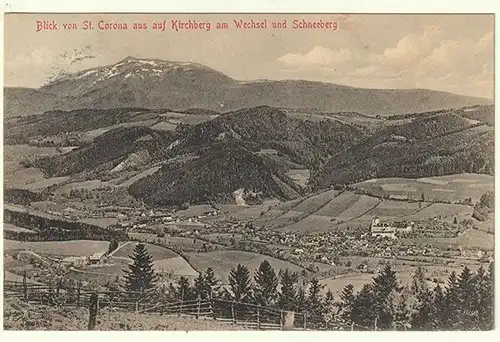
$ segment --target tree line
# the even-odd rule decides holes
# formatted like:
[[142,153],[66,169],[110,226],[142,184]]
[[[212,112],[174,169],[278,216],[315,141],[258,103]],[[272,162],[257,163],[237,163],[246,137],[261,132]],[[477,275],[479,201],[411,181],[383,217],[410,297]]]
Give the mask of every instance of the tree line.
[[22,241],[50,241],[87,240],[94,240],[109,241],[113,239],[120,241],[125,241],[129,240],[128,236],[125,232],[118,230],[112,230],[89,224],[82,222],[72,221],[68,221],[43,217],[28,213],[5,209],[4,212],[4,221],[17,226],[33,230],[33,232],[4,231],[4,238],[7,239]]
[[394,270],[388,264],[371,282],[366,284],[357,292],[351,283],[345,287],[337,299],[330,290],[325,292],[325,287],[316,278],[306,283],[300,275],[287,269],[276,272],[267,260],[263,261],[252,277],[250,270],[244,265],[238,264],[229,274],[226,285],[222,284],[212,268],[208,268],[191,283],[188,278],[182,277],[165,287],[157,286],[158,278],[153,269],[153,261],[144,244],[137,244],[131,257],[133,261],[125,275],[124,290],[139,292],[154,290],[161,291],[169,300],[178,301],[221,299],[230,302],[254,304],[277,309],[302,313],[307,317],[310,325],[319,329],[347,330],[351,329],[390,330],[493,330],[493,262],[486,271],[482,266],[475,274],[466,266],[458,275],[454,270],[450,275],[445,286],[437,285],[432,289],[426,281],[424,272],[420,267],[416,269],[409,285],[401,285]]

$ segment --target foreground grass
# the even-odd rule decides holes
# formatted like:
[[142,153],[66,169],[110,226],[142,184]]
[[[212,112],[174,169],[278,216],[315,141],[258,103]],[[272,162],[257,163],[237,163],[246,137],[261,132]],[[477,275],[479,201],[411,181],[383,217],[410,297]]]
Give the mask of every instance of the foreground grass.
[[[87,330],[89,312],[87,308],[61,307],[55,307],[25,303],[17,299],[9,298],[4,298],[4,330],[11,330]],[[189,316],[180,317],[155,314],[138,314],[131,312],[120,312],[107,309],[103,309],[98,312],[96,330],[116,330],[175,330],[179,331],[196,330],[245,330],[244,326],[219,322],[211,319],[199,319]]]

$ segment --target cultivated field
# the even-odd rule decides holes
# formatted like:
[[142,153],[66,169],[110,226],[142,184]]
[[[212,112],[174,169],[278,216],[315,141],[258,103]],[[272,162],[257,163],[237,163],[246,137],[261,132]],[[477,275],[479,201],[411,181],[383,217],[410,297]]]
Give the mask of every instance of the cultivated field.
[[4,251],[11,251],[30,250],[41,255],[48,255],[65,257],[68,256],[89,256],[95,253],[102,252],[107,252],[109,244],[109,241],[78,240],[64,241],[31,242],[26,242],[4,239]]
[[421,199],[422,193],[426,201],[451,201],[449,202],[461,201],[470,196],[474,203],[486,192],[493,189],[494,180],[492,176],[481,174],[457,174],[452,175],[416,179],[394,178],[373,179],[362,182],[356,184],[356,187],[370,190],[374,190],[381,187],[387,195],[397,195],[408,196],[415,199]]

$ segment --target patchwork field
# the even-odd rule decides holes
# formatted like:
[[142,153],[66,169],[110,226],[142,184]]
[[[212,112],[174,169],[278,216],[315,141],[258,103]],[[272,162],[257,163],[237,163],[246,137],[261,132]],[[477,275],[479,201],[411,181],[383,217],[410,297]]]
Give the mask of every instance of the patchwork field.
[[343,213],[344,211],[348,209],[353,205],[360,199],[361,195],[356,194],[352,192],[344,192],[339,195],[327,203],[323,203],[324,207],[320,210],[319,210],[314,214],[318,215],[332,217],[336,217]]
[[5,239],[3,240],[4,246],[4,251],[11,251],[30,250],[41,255],[49,255],[65,257],[68,256],[89,256],[95,253],[102,252],[107,252],[109,245],[109,241],[76,240],[66,241],[29,242],[24,242]]
[[427,201],[451,201],[449,202],[461,201],[470,196],[474,203],[486,192],[493,189],[494,185],[494,180],[492,176],[481,174],[456,174],[452,175],[415,179],[393,178],[373,179],[362,182],[356,184],[356,187],[373,191],[380,191],[380,187],[388,195],[397,195],[408,196],[415,199],[421,199],[422,194]]
[[295,223],[286,226],[280,229],[280,231],[291,233],[298,233],[302,234],[311,233],[323,232],[335,229],[336,225],[330,217],[317,215],[309,215],[301,220]]
[[388,217],[401,217],[410,215],[415,213],[423,209],[430,204],[426,202],[415,202],[411,203],[404,201],[387,200],[383,200],[373,209],[367,212],[366,214],[371,216]]
[[415,213],[410,215],[406,216],[406,219],[411,220],[423,220],[428,218],[432,218],[436,217],[444,219],[452,219],[455,217],[461,218],[470,217],[474,209],[470,206],[453,204],[435,203]]
[[325,215],[316,211],[320,210],[326,204],[330,201],[333,201],[336,197],[338,191],[333,190],[329,190],[307,198],[294,207],[293,206],[293,210],[298,212],[309,213],[318,212],[315,214],[321,215]]
[[218,251],[199,253],[188,253],[188,257],[190,262],[194,268],[203,273],[209,267],[213,268],[218,278],[222,280],[223,283],[227,283],[227,279],[231,269],[235,268],[238,264],[243,264],[248,267],[253,274],[263,260],[268,260],[277,273],[279,269],[285,269],[287,268],[295,272],[301,272],[303,268],[294,264],[267,256],[256,253],[250,252],[231,250],[227,250],[223,251]]
[[[493,189],[493,177],[486,175],[470,174],[455,175],[417,179],[390,178],[384,179],[372,179],[356,184],[358,188],[365,189],[369,194],[363,195],[350,190],[342,192],[331,190],[317,194],[303,200],[296,200],[285,202],[266,211],[259,217],[254,220],[256,224],[286,231],[303,233],[307,232],[322,231],[339,228],[366,226],[376,216],[385,221],[402,220],[418,221],[436,218],[446,220],[460,219],[470,219],[473,212],[473,206],[454,203],[471,197],[473,204],[487,191]],[[481,230],[488,231],[492,230],[486,223],[476,221]],[[415,201],[401,200],[395,198],[415,198]],[[448,203],[432,203],[443,199]],[[382,199],[382,193],[385,198],[389,197],[395,199]],[[425,201],[421,201],[423,193]]]
[[202,240],[193,238],[184,237],[180,237],[170,236],[162,238],[158,238],[155,234],[145,233],[129,233],[129,237],[139,239],[142,241],[149,242],[153,242],[159,240],[161,244],[174,248],[181,251],[196,251],[202,248],[206,242]]

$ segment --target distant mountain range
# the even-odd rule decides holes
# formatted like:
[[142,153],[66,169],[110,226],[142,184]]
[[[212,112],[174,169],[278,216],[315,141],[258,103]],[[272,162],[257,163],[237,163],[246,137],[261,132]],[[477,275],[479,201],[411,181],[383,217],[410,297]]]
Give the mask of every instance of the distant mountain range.
[[[167,132],[156,129],[156,121],[143,120],[154,115],[146,111],[138,114],[139,109],[115,111],[103,110],[68,112],[54,112],[13,122],[8,120],[7,125],[14,134],[6,139],[28,138],[32,136],[93,129],[98,125],[111,127],[121,122],[128,125],[132,123],[150,125],[146,127],[120,126],[105,133],[69,152],[54,157],[42,158],[34,163],[49,176],[70,176],[78,180],[115,178],[124,172],[140,172],[161,162],[162,166],[152,173],[131,183],[129,193],[149,204],[164,205],[234,201],[233,192],[242,189],[261,198],[278,197],[284,199],[298,198],[308,192],[380,177],[401,177],[416,178],[461,173],[475,173],[494,174],[494,149],[493,106],[481,106],[424,113],[408,117],[400,116],[366,122],[364,117],[356,117],[354,122],[343,122],[335,118],[316,121],[296,117],[276,108],[262,106],[228,113],[194,125],[178,126],[176,130]],[[306,187],[300,186],[287,175],[291,169],[310,170],[311,177]],[[68,119],[65,126],[52,125],[64,119]],[[95,120],[84,120],[88,116]]]
[[225,112],[264,105],[275,107],[297,109],[312,109],[331,112],[356,112],[367,115],[379,115],[383,117],[398,114],[422,112],[451,108],[458,108],[473,105],[491,104],[493,100],[424,89],[366,89],[334,84],[299,80],[274,81],[270,80],[254,81],[237,81],[220,72],[200,64],[187,62],[173,62],[154,59],[139,59],[128,57],[113,65],[94,68],[63,76],[38,89],[22,88],[4,88],[4,113],[6,117],[31,115],[51,110],[70,110],[83,108],[106,109],[129,107],[137,107],[157,109],[167,108],[175,110],[184,110],[195,108]]

